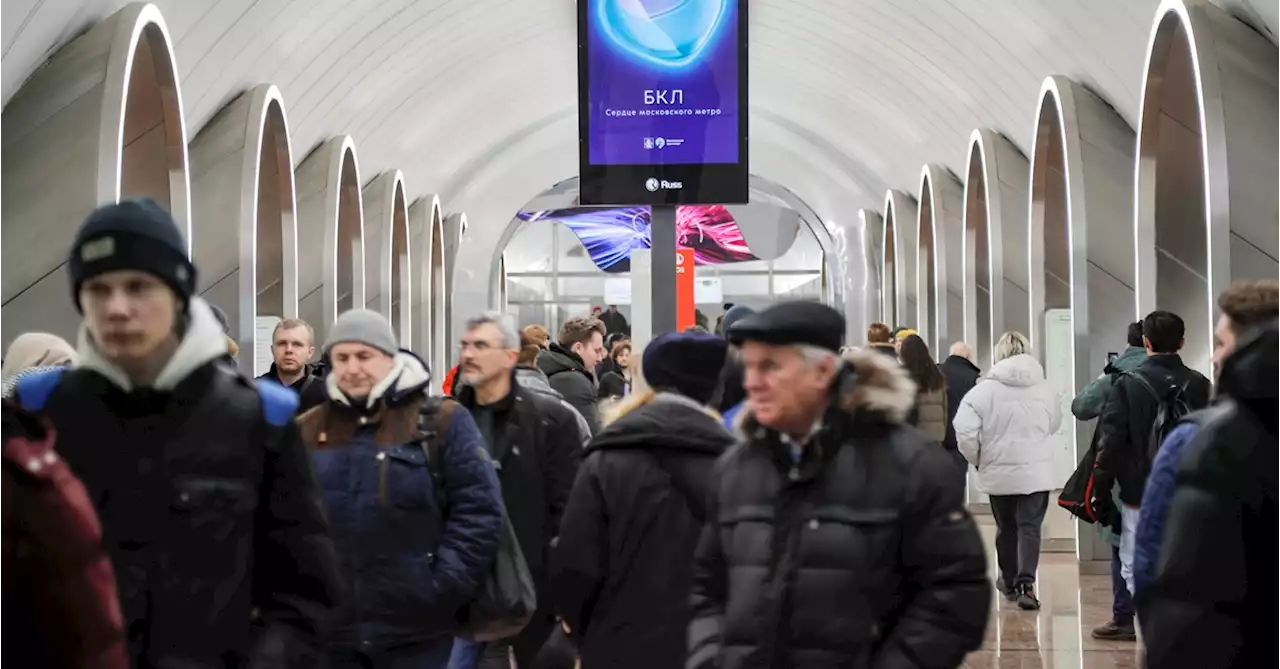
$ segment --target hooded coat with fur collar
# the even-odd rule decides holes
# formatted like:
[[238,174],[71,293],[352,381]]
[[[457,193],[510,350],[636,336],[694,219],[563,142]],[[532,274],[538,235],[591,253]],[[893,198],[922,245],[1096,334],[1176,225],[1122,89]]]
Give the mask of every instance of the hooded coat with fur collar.
[[[193,297],[181,343],[149,387],[137,388],[120,368],[104,358],[85,327],[79,337],[80,367],[65,372],[44,405],[44,412],[56,430],[58,451],[83,482],[103,524],[104,544],[114,566],[132,666],[251,666],[312,667],[319,663],[319,646],[330,611],[340,593],[333,549],[306,454],[292,421],[274,428],[264,420],[263,403],[255,384],[221,360],[226,352],[223,331],[206,302]],[[266,629],[255,638],[250,625],[255,608],[260,614]],[[25,387],[20,382],[17,391],[20,401]]]
[[944,449],[903,422],[914,401],[914,387],[896,361],[872,351],[856,352],[833,380],[831,405],[797,461],[778,434],[745,414],[739,427],[746,439],[717,462],[703,531],[697,551],[688,668],[733,669],[763,666],[820,667],[958,666],[965,654],[981,643],[990,606],[990,586],[980,534],[964,506],[964,490]]

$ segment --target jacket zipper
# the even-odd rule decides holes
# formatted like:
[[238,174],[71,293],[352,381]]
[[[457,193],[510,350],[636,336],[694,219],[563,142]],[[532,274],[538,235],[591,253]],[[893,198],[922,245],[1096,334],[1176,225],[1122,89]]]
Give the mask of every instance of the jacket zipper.
[[378,462],[378,501],[380,506],[385,507],[389,505],[388,500],[388,487],[387,480],[388,460],[386,451],[378,452],[375,457]]

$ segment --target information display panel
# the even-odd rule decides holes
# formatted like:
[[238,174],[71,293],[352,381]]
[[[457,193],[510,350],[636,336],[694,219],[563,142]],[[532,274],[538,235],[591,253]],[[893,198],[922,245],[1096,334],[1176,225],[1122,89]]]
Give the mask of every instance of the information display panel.
[[580,201],[582,205],[615,205],[736,204],[748,201],[747,3],[736,0],[581,0],[578,4],[579,53]]

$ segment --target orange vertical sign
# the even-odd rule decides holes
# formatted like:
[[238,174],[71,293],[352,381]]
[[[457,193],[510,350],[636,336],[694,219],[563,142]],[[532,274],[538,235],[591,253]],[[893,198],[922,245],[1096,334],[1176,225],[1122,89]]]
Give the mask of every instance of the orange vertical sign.
[[694,266],[694,251],[690,249],[678,249],[676,261],[676,285],[677,331],[682,331],[696,324],[695,303]]

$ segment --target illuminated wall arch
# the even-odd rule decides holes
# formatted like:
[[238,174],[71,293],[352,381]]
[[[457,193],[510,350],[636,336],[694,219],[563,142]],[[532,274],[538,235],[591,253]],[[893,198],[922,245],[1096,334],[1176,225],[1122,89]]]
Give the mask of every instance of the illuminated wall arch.
[[287,118],[282,97],[276,86],[263,84],[248,90],[223,108],[198,134],[191,144],[192,180],[193,258],[203,274],[202,284],[204,297],[227,312],[229,329],[243,351],[237,361],[245,373],[264,373],[253,368],[257,345],[255,317],[296,318],[298,308],[297,241],[293,163]]
[[1011,330],[1029,334],[1027,256],[1027,177],[1029,166],[1027,159],[1005,136],[989,129],[975,129],[970,138],[964,189],[962,271],[964,286],[964,338],[973,348],[978,366],[983,369],[990,369],[995,342],[1003,332]]
[[354,142],[349,136],[338,136],[325,141],[303,160],[296,170],[296,184],[299,214],[299,256],[306,258],[319,258],[320,262],[305,262],[299,269],[299,315],[315,328],[318,343],[323,344],[329,328],[340,313],[365,304],[365,267],[361,181]]
[[1212,4],[1196,0],[1164,0],[1157,11],[1151,29],[1144,72],[1135,174],[1136,263],[1139,312],[1163,308],[1179,314],[1187,324],[1185,359],[1209,375],[1216,295],[1233,279],[1276,278],[1280,227],[1277,223],[1277,48],[1265,37]]
[[916,273],[916,234],[917,204],[911,196],[901,191],[891,189],[885,194],[881,256],[882,298],[882,321],[892,327],[914,327],[917,314]]
[[506,313],[508,305],[507,272],[506,273],[505,257],[499,259],[499,274],[500,278],[499,299],[499,311]]
[[962,241],[962,184],[945,168],[938,165],[924,165],[921,171],[918,199],[916,273],[917,279],[917,330],[937,358],[954,342],[962,338],[963,289],[962,266],[959,257]]
[[391,170],[378,175],[362,191],[364,210],[364,232],[368,241],[365,251],[366,306],[388,317],[402,347],[412,347],[412,307],[414,303],[411,268],[413,260],[409,240],[408,210],[403,174],[398,170]]
[[[879,212],[869,209],[859,209],[858,217],[864,251],[862,259],[869,269],[864,274],[864,283],[860,286],[847,279],[851,283],[846,288],[846,301],[844,307],[846,312],[861,307],[864,312],[861,316],[864,327],[856,329],[850,323],[848,339],[849,343],[856,344],[864,339],[866,330],[871,324],[882,320],[884,307],[888,300],[885,290],[884,263],[885,228],[884,218]],[[849,233],[838,228],[835,238],[838,247],[850,245],[845,235]],[[862,300],[849,299],[849,294],[860,291]],[[841,255],[856,260],[857,255],[843,250]]]
[[67,244],[84,218],[96,206],[129,197],[150,196],[170,211],[187,240],[189,253],[191,242],[187,146],[181,96],[172,43],[163,16],[153,4],[128,4],[56,52],[13,96],[3,111],[2,211],[5,221],[2,240],[4,344],[23,331],[42,330],[73,339],[80,318],[70,300],[68,275],[60,268],[66,262]]
[[[455,335],[454,328],[455,318],[454,300],[455,290],[455,264],[459,246],[468,229],[468,221],[466,213],[452,213],[444,217],[441,230],[444,279],[443,312],[444,327],[443,354],[445,360],[452,360],[453,347]],[[466,305],[468,310],[478,312],[486,308],[479,305]],[[463,320],[473,314],[466,313]]]
[[1046,310],[1058,308],[1072,309],[1074,340],[1074,388],[1079,389],[1096,376],[1107,352],[1122,344],[1128,323],[1135,318],[1132,218],[1123,214],[1133,196],[1132,166],[1135,134],[1110,105],[1075,82],[1062,76],[1050,76],[1042,84],[1037,110],[1030,171],[1028,228],[1031,340],[1043,357],[1043,347],[1039,346]]
[[[1133,131],[1108,104],[1078,84],[1060,75],[1044,79],[1036,108],[1029,181],[1028,220],[1030,334],[1034,352],[1045,366],[1047,379],[1059,389],[1065,403],[1101,372],[1108,351],[1122,350],[1128,323],[1135,317],[1132,218],[1125,214],[1132,199],[1132,164],[1135,144]],[[1065,418],[1060,433],[1065,442],[1053,446],[1055,469],[1066,478],[1089,447],[1093,427]],[[1082,560],[1109,560],[1109,548],[1091,531],[1076,531],[1077,557]]]
[[416,352],[429,362],[434,378],[443,379],[448,367],[444,341],[446,337],[444,313],[447,301],[445,291],[445,268],[443,242],[443,220],[439,197],[434,195],[418,199],[409,208],[410,231],[412,236],[414,275],[417,279],[414,286],[415,304],[415,320],[414,339]]

